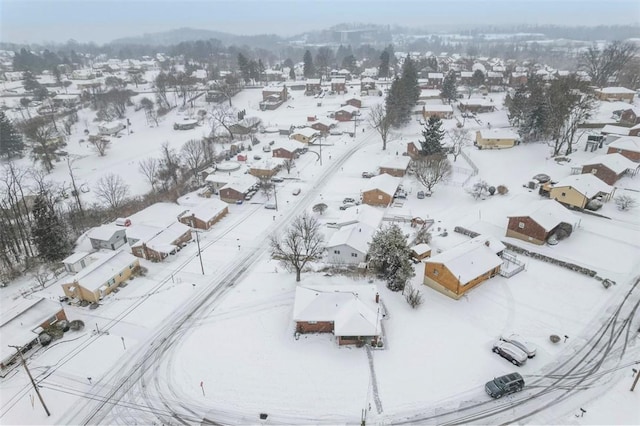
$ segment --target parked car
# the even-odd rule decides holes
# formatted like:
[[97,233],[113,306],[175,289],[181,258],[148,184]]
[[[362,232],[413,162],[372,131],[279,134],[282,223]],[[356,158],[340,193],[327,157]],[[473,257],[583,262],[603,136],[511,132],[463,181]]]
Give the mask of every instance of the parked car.
[[271,182],[276,183],[280,183],[284,181],[284,178],[276,176],[275,176],[271,178]]
[[345,203],[338,208],[341,210],[345,210],[349,208],[358,205],[354,202],[347,202],[349,203]]
[[349,197],[346,197],[345,199],[344,197],[343,204],[351,203],[355,204],[355,199]]
[[371,178],[375,176],[373,173],[369,172],[363,172],[362,175],[363,178]]
[[398,190],[394,196],[394,198],[405,199],[407,198],[407,193],[401,190]]
[[264,208],[267,209],[275,210],[276,208],[276,204],[274,203],[268,203],[264,205]]
[[420,199],[424,199],[425,197],[425,192],[423,191],[418,191],[417,194],[417,198]]
[[262,148],[263,152],[270,152],[271,150],[271,149],[270,145],[264,145]]
[[296,196],[300,194],[301,190],[300,188],[295,188],[292,192],[293,195]]
[[501,337],[500,340],[510,343],[517,347],[523,351],[527,354],[528,358],[533,358],[536,354],[536,348],[534,345],[527,341],[521,336],[517,334],[512,334],[507,337]]
[[269,142],[269,146],[270,146],[274,145],[275,141],[273,140]]
[[503,376],[498,377],[490,381],[485,384],[485,390],[490,397],[494,398],[501,398],[502,396],[521,391],[525,385],[525,381],[519,373],[514,372]]
[[549,175],[545,174],[537,174],[531,179],[538,181],[540,184],[549,182],[551,179]]
[[528,357],[526,353],[516,346],[508,342],[500,340],[494,344],[493,348],[493,352],[498,354],[504,358],[508,360],[513,364],[517,366],[521,366],[525,364]]
[[255,160],[261,160],[262,157],[259,155],[254,155],[253,158]]

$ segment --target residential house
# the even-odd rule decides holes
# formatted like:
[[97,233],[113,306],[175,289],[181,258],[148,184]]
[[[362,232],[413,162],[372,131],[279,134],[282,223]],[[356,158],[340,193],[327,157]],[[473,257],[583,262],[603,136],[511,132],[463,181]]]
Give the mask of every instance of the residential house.
[[350,285],[346,284],[341,286],[321,285],[303,285],[297,286],[293,311],[293,319],[296,324],[296,333],[333,333],[336,337],[338,345],[365,344],[378,345],[382,334],[381,320],[383,316],[381,307],[379,304],[380,298],[375,285]]
[[601,129],[600,134],[606,137],[606,143],[609,144],[614,141],[624,136],[629,136],[630,131],[629,127],[618,126],[614,125],[606,125]]
[[338,94],[345,93],[347,92],[346,82],[346,78],[336,77],[331,79],[331,91],[332,91]]
[[174,121],[173,128],[175,130],[189,130],[193,129],[197,127],[199,123],[197,119],[190,119],[186,118],[181,121],[175,122]]
[[427,104],[422,106],[422,115],[425,120],[427,120],[431,117],[436,117],[442,119],[449,119],[453,117],[453,106],[449,105],[431,104]]
[[622,137],[609,144],[607,152],[608,154],[615,153],[619,153],[629,159],[637,163],[640,162],[640,137],[628,136],[630,137]]
[[580,209],[584,209],[592,199],[598,199],[604,201],[608,201],[613,195],[615,188],[607,184],[597,177],[589,173],[587,174],[571,175],[559,181],[550,188],[549,193],[549,197],[558,201],[567,206]]
[[406,174],[411,158],[408,156],[395,156],[393,157],[388,157],[381,161],[379,168],[379,173],[381,174],[385,173],[392,176],[397,177],[402,177]]
[[252,134],[257,132],[259,127],[261,123],[260,119],[256,117],[246,117],[241,120],[229,126],[230,132],[235,136],[244,136]]
[[463,99],[459,101],[458,107],[460,111],[465,112],[480,113],[491,112],[495,110],[495,104],[490,100],[475,98],[469,99]]
[[407,153],[410,158],[417,158],[420,154],[420,144],[416,142],[409,142],[407,145]]
[[577,227],[580,221],[579,218],[558,202],[553,200],[540,200],[531,204],[522,212],[514,216],[508,216],[508,222],[506,236],[515,238],[535,244],[541,245],[545,243],[549,237],[555,233],[559,226],[563,223],[569,224],[573,230]]
[[361,93],[368,94],[366,95],[370,94],[370,91],[374,91],[376,88],[376,84],[374,79],[370,77],[365,77],[361,79],[360,87]]
[[103,122],[98,125],[98,134],[106,136],[114,136],[127,127],[125,124],[119,121],[115,121],[113,122]]
[[305,95],[312,96],[317,94],[321,92],[322,90],[321,79],[307,79],[305,83]]
[[637,124],[629,129],[629,136],[637,137],[640,136],[640,124]]
[[283,159],[279,158],[266,158],[268,159],[263,159],[251,164],[249,171],[250,175],[260,178],[270,178],[277,174],[281,169],[283,165]]
[[91,229],[87,235],[93,248],[97,250],[104,249],[115,250],[127,243],[127,237],[124,229],[113,225],[101,225],[101,226]]
[[274,85],[267,86],[262,90],[262,94],[263,100],[259,104],[260,110],[275,110],[285,102],[288,98],[288,93],[286,85],[282,84]]
[[207,230],[221,219],[228,214],[228,205],[220,200],[214,199],[210,199],[187,210],[178,216],[178,220],[182,223],[196,229]]
[[253,176],[243,177],[239,178],[235,178],[220,188],[219,193],[220,199],[228,203],[235,203],[239,201],[244,201],[247,194],[257,182]]
[[476,133],[476,138],[474,144],[480,149],[495,149],[510,148],[517,144],[519,137],[515,132],[508,129],[497,129],[488,129],[478,130]]
[[333,233],[326,246],[328,263],[343,265],[353,264],[357,265],[366,261],[366,257],[369,249],[369,245],[377,229],[363,223],[356,223],[354,224],[345,226]]
[[362,101],[360,98],[356,97],[353,97],[346,100],[345,105],[349,105],[359,109],[360,108],[362,108]]
[[335,120],[342,122],[351,121],[355,115],[359,115],[359,109],[351,105],[346,105],[341,107],[336,111],[335,111],[333,115]]
[[214,193],[218,193],[219,190],[223,187],[231,180],[232,180],[231,176],[213,173],[207,175],[205,179],[205,183]]
[[154,262],[158,262],[163,260],[170,255],[174,254],[182,248],[182,246],[192,239],[192,235],[191,228],[183,223],[175,222],[165,228],[159,228],[157,233],[148,239],[142,239],[131,245],[131,249],[134,256],[149,260]]
[[444,75],[443,73],[435,72],[431,72],[427,74],[427,82],[428,88],[433,89],[441,89],[444,79]]
[[382,206],[386,207],[393,202],[393,198],[402,179],[397,178],[385,173],[382,174],[368,179],[362,191],[362,203],[374,206]]
[[79,251],[74,253],[62,260],[65,270],[70,273],[76,273],[83,269],[83,268],[87,266],[94,260],[88,252]]
[[336,126],[337,122],[333,120],[326,118],[320,118],[310,123],[310,127],[315,130],[317,130],[324,134],[328,134],[332,128]]
[[139,260],[130,254],[122,250],[112,252],[111,254],[96,261],[78,273],[68,279],[62,286],[63,291],[66,296],[73,299],[95,303],[118,288],[121,284],[130,278],[133,272],[139,268]]
[[527,73],[523,72],[512,72],[510,75],[509,80],[509,84],[511,87],[515,87],[527,85],[528,79]]
[[606,87],[604,88],[599,88],[595,90],[595,94],[597,99],[604,101],[620,101],[632,103],[635,95],[635,91],[624,87]]
[[501,242],[494,238],[481,235],[425,260],[424,283],[450,297],[458,299],[481,283],[499,274],[502,263],[501,255],[505,247]]
[[635,175],[640,164],[636,163],[619,153],[612,153],[598,156],[585,162],[582,167],[581,173],[591,173],[609,185],[613,185],[622,177],[626,174],[630,174]]
[[291,160],[297,158],[299,152],[305,148],[304,144],[295,140],[280,140],[273,146],[272,151],[272,156],[276,158],[289,159]]
[[636,107],[632,107],[625,110],[621,113],[619,123],[622,125],[632,127],[636,125],[640,124],[640,108]]
[[440,90],[430,89],[421,89],[419,97],[419,101],[433,100],[437,100],[441,98],[441,94]]
[[485,76],[485,81],[487,85],[492,86],[500,86],[504,84],[504,76],[502,72],[488,71]]
[[0,334],[2,338],[2,345],[0,345],[0,376],[4,377],[9,367],[19,362],[20,358],[16,349],[10,346],[16,346],[21,348],[20,352],[25,354],[39,343],[39,335],[60,321],[67,320],[66,314],[60,303],[44,298],[31,296],[12,300],[3,300],[2,309],[0,313]]
[[332,227],[339,228],[360,223],[368,226],[372,228],[377,229],[382,221],[384,216],[384,210],[363,204],[358,206],[341,211],[336,221],[332,225]]
[[461,71],[460,74],[459,80],[461,85],[471,85],[471,84],[473,80],[473,75],[474,73],[470,71]]
[[306,127],[304,128],[295,129],[290,135],[289,138],[305,144],[310,144],[314,143],[315,139],[320,136],[320,131],[310,128]]

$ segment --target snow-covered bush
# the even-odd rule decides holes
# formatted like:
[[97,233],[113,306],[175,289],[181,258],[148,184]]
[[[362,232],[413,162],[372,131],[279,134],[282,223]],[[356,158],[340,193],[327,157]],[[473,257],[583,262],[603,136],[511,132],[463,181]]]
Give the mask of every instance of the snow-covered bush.
[[411,254],[406,238],[401,229],[396,225],[393,225],[377,231],[370,245],[368,256],[370,260],[369,265],[371,269],[387,281],[387,287],[393,291],[399,291],[403,290],[407,282],[414,274],[413,268],[410,260]]
[[615,197],[614,201],[619,210],[624,211],[630,210],[637,206],[637,202],[633,197],[626,195],[622,195]]
[[504,185],[499,185],[497,188],[497,193],[500,195],[504,195],[508,193],[508,188]]
[[423,300],[421,292],[417,289],[413,288],[412,286],[408,286],[405,290],[405,298],[407,302],[412,308],[416,308],[422,304]]
[[489,193],[489,187],[490,187],[488,183],[482,180],[475,182],[471,187],[466,190],[476,200],[481,198],[484,199]]

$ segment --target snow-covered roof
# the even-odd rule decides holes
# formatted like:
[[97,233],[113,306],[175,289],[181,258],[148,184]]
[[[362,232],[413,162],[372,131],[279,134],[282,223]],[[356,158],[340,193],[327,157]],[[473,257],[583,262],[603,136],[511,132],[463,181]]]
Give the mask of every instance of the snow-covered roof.
[[285,160],[284,158],[272,157],[267,157],[267,158],[256,161],[249,167],[253,170],[274,170],[281,166]]
[[417,254],[419,256],[431,251],[431,247],[427,244],[425,243],[421,243],[411,247],[411,250]]
[[291,139],[280,139],[276,141],[273,147],[273,150],[279,149],[283,149],[289,152],[295,152],[296,150],[300,150],[304,148],[305,144],[295,140]]
[[228,189],[232,189],[240,193],[245,193],[249,191],[252,186],[256,184],[256,179],[252,176],[246,175],[248,176],[237,177],[225,184],[220,190]]
[[328,243],[327,248],[346,245],[358,251],[363,254],[367,253],[369,249],[369,244],[376,231],[376,229],[360,222],[355,224],[346,226],[341,228],[334,233]]
[[618,153],[611,153],[598,156],[584,162],[583,166],[600,164],[603,165],[614,172],[619,175],[627,170],[631,169],[632,170],[640,166],[639,164],[632,161],[626,157]]
[[471,78],[473,76],[473,72],[467,71],[463,71],[460,74],[462,79],[463,78]]
[[319,134],[319,131],[309,127],[305,127],[303,128],[297,129],[291,133],[290,137],[291,136],[298,134],[303,136],[307,138],[310,138],[314,136]]
[[359,112],[359,108],[349,104],[342,106],[335,112],[343,111],[351,114],[355,114]]
[[216,217],[220,214],[226,209],[228,209],[228,204],[216,198],[212,198],[188,210],[184,214],[184,216],[188,216],[195,215],[195,217],[202,220],[206,222]]
[[550,231],[563,222],[568,223],[575,227],[575,225],[579,222],[579,218],[558,202],[554,200],[539,200],[530,204],[524,212],[510,216],[508,217],[517,217],[528,216],[538,224],[546,231]]
[[431,263],[440,263],[447,267],[452,274],[457,277],[462,286],[481,275],[501,265],[503,260],[495,254],[505,249],[504,245],[494,238],[480,235],[468,241],[458,245],[425,261],[427,265]]
[[125,228],[110,224],[106,224],[95,228],[93,228],[88,232],[88,238],[102,241],[106,241],[110,240],[112,236],[116,233],[124,230]]
[[310,85],[317,85],[321,84],[321,80],[319,79],[307,79],[305,83],[305,84]]
[[607,184],[597,177],[590,173],[586,173],[584,174],[572,175],[558,181],[554,186],[554,188],[567,187],[571,187],[573,188],[588,198],[592,198],[600,193],[612,193],[614,189],[613,187]]
[[3,301],[2,310],[0,313],[0,333],[2,336],[2,343],[0,346],[0,361],[3,361],[13,356],[17,351],[7,345],[23,346],[31,342],[38,336],[39,326],[62,309],[60,304],[44,298],[34,297],[36,298],[20,298],[12,302]]
[[337,125],[337,121],[329,118],[324,117],[320,117],[322,118],[319,118],[315,121],[309,124],[312,125],[317,124],[321,124],[327,127],[331,127]]
[[297,286],[293,312],[293,321],[327,321],[334,322],[334,336],[372,336],[377,335],[381,332],[380,321],[382,316],[378,313],[379,305],[374,302],[377,292],[375,285],[342,285],[338,286],[324,285]]
[[373,177],[367,181],[361,192],[365,192],[378,189],[383,192],[392,196],[394,195],[399,185],[400,185],[401,179],[389,175],[385,173],[378,175]]
[[63,264],[73,264],[87,257],[90,253],[82,251],[78,251],[73,253],[64,259],[62,261]]
[[430,79],[442,79],[444,78],[444,74],[443,73],[439,73],[431,72],[433,73],[428,73],[427,77]]
[[630,128],[621,126],[610,125],[606,125],[601,129],[601,134],[610,134],[627,136],[629,134]]
[[373,228],[378,228],[384,216],[384,210],[368,205],[360,205],[358,206],[341,211],[340,215],[336,221],[336,225],[339,227],[360,223],[367,225]]
[[335,83],[342,84],[346,83],[346,78],[344,77],[335,77],[331,78],[331,83]]
[[167,253],[167,254],[176,249],[174,242],[184,235],[185,233],[190,232],[190,227],[180,222],[174,222],[166,228],[162,229],[156,234],[147,240],[141,239],[132,246],[140,246],[144,244],[151,249],[161,253]]
[[604,87],[606,88],[596,89],[596,91],[606,94],[635,94],[635,91],[624,87]]
[[511,140],[516,140],[519,138],[516,133],[509,129],[503,129],[495,128],[493,129],[484,129],[478,131],[482,139],[490,139]]
[[440,91],[435,89],[422,89],[420,92],[420,97],[440,97]]
[[393,157],[388,157],[381,161],[379,167],[384,168],[402,170],[406,170],[411,160],[409,156],[395,156]]
[[465,106],[495,106],[495,104],[489,100],[480,98],[472,98],[470,99],[464,99],[459,101],[459,104]]
[[453,109],[451,105],[430,104],[426,104],[425,106],[424,104],[424,110],[427,112],[453,112]]
[[130,244],[135,244],[136,242],[141,240],[144,241],[148,240],[162,231],[162,227],[155,226],[137,223],[133,223],[133,224],[125,228],[126,235],[128,240]]
[[94,291],[98,289],[110,279],[137,261],[136,257],[122,250],[118,250],[103,258],[93,263],[72,277],[72,282],[77,282],[89,291]]
[[609,148],[610,147],[623,150],[636,152],[640,152],[640,137],[635,137],[629,136],[627,137],[623,137],[609,144]]
[[126,126],[123,123],[119,121],[114,121],[112,122],[102,122],[97,126],[101,129],[110,130],[118,130]]

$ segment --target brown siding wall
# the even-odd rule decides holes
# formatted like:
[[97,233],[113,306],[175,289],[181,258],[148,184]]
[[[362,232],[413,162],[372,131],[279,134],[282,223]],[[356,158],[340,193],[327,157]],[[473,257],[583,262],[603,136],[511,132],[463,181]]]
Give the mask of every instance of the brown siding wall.
[[240,193],[230,188],[220,189],[220,199],[223,201],[230,203],[235,203],[235,201],[240,200],[244,200],[245,196],[245,194]]
[[[451,295],[455,298],[457,298],[469,291],[479,284],[498,274],[500,270],[499,266],[475,278],[465,285],[463,286],[458,280],[443,264],[439,263],[427,262],[425,266],[425,277],[430,280],[443,287],[447,290],[444,294]],[[434,274],[437,269],[438,275]]]
[[321,321],[313,323],[302,321],[298,321],[296,324],[296,331],[300,333],[322,333],[327,332],[325,333],[333,332],[334,328],[334,323],[329,321]]
[[[513,217],[509,218],[507,230],[507,236],[517,238],[529,242],[537,244],[544,244],[545,241],[548,235],[546,231],[538,224],[529,217],[525,216],[523,217]],[[519,223],[524,223],[524,228],[519,228]]]
[[405,175],[405,171],[400,169],[396,169],[390,168],[380,167],[380,174],[385,173],[392,176],[397,177],[402,177]]
[[355,107],[360,108],[362,107],[362,102],[359,100],[355,99],[351,99],[347,101],[346,100],[346,104],[351,105]]
[[619,153],[625,157],[635,162],[640,162],[640,152],[618,149],[613,147],[609,147],[607,153],[607,154],[618,153]]
[[272,151],[272,156],[276,158],[294,159],[294,154],[290,152],[287,150],[280,148],[279,148]]
[[610,185],[614,185],[619,178],[613,171],[601,164],[595,164],[593,165],[587,165],[583,166],[582,173],[591,173],[606,183]]
[[384,193],[377,189],[363,192],[363,198],[362,202],[369,205],[376,206],[388,206],[392,201],[392,196]]
[[350,112],[342,111],[337,111],[334,116],[335,120],[343,122],[348,121],[350,121],[352,118],[352,114],[348,113]]

